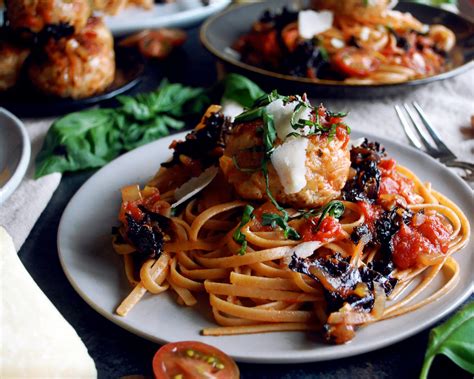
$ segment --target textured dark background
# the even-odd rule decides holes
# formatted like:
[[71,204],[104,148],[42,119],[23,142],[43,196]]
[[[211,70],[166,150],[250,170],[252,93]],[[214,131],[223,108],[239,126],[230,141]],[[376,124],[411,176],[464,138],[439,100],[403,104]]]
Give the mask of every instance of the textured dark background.
[[[100,378],[117,378],[128,375],[137,374],[151,376],[151,363],[153,355],[159,346],[122,329],[97,313],[83,301],[70,285],[61,269],[58,257],[56,240],[59,221],[63,211],[72,196],[87,179],[92,175],[93,171],[64,175],[59,187],[20,251],[20,258],[37,283],[81,337],[95,362]],[[428,331],[424,331],[408,339],[386,348],[354,357],[325,362],[277,365],[239,364],[242,377],[259,379],[270,378],[324,378],[328,379],[363,378],[414,378],[419,375],[428,339]],[[143,81],[134,91],[143,91],[155,89],[161,78],[167,76],[171,82],[180,82],[192,85],[211,86],[216,80],[215,61],[201,46],[198,37],[198,28],[189,29],[189,37],[183,49],[175,54],[172,58],[164,63],[151,63],[147,69],[147,73]],[[471,376],[457,367],[446,358],[442,356],[436,358],[431,370],[430,378],[470,378]],[[469,302],[474,300],[472,294]]]

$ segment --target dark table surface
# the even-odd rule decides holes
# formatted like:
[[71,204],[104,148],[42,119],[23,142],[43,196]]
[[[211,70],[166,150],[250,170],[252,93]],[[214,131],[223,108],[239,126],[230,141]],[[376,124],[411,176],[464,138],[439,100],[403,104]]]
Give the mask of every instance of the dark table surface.
[[[153,355],[159,346],[120,328],[97,313],[81,299],[69,283],[62,270],[58,258],[56,241],[58,226],[62,213],[70,199],[79,188],[94,172],[87,172],[65,174],[51,201],[39,219],[19,253],[21,260],[37,283],[81,337],[95,362],[100,378],[116,378],[135,374],[151,376],[151,363]],[[242,378],[407,378],[418,377],[427,344],[429,331],[426,330],[397,344],[372,352],[353,357],[330,361],[302,364],[270,365],[249,364],[239,363]],[[189,37],[182,51],[177,52],[168,62],[150,64],[145,79],[135,91],[153,90],[165,75],[170,81],[181,82],[192,85],[211,86],[217,78],[214,59],[201,47],[198,38],[198,29],[189,29]],[[430,378],[467,378],[472,377],[441,355],[436,358],[430,373]],[[472,294],[468,301],[474,301]]]

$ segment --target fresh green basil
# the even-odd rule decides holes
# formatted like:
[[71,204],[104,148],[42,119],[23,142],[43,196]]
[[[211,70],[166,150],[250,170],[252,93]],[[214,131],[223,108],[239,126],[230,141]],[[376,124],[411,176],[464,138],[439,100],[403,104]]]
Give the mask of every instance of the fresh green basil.
[[264,95],[264,91],[252,81],[245,77],[237,74],[231,74],[227,75],[223,82],[224,90],[222,98],[232,100],[247,108],[251,107],[257,99]]
[[240,224],[239,225],[233,234],[233,238],[235,242],[241,245],[241,247],[239,251],[239,255],[241,255],[245,254],[247,246],[247,243],[245,235],[241,232],[242,227],[245,225],[254,217],[253,212],[254,208],[250,205],[246,205],[244,209]]
[[289,226],[288,221],[288,217],[283,216],[279,214],[273,213],[264,213],[262,216],[262,225],[267,226],[271,226],[274,230],[278,225],[283,231],[285,238],[289,238],[293,240],[298,240],[301,238],[298,232],[293,228]]
[[428,347],[426,352],[422,369],[419,379],[426,379],[433,360],[437,354],[443,354],[449,358],[459,366],[471,374],[474,374],[474,302],[471,302],[443,324],[431,330],[429,337]]
[[333,200],[329,202],[321,209],[319,219],[315,229],[318,230],[321,224],[325,217],[330,216],[331,216],[338,219],[341,218],[344,213],[345,209],[345,208],[342,202],[337,200]]

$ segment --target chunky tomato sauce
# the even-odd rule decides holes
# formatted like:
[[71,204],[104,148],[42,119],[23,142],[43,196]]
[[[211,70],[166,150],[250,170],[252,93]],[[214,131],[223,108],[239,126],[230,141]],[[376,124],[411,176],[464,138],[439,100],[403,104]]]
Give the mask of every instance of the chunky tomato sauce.
[[401,269],[406,269],[415,266],[423,255],[433,259],[440,257],[448,251],[449,244],[452,231],[451,228],[442,223],[441,219],[435,215],[430,215],[416,214],[409,225],[402,224],[399,230],[394,236],[392,240],[393,244],[393,252],[392,259],[396,266]]
[[342,227],[338,220],[331,216],[326,216],[322,221],[317,229],[317,225],[319,221],[319,217],[313,217],[308,219],[302,226],[300,230],[300,233],[303,241],[314,241],[325,242],[333,238],[343,238]]
[[415,186],[413,181],[403,176],[396,171],[396,161],[393,159],[385,159],[380,162],[378,166],[382,174],[379,191],[379,196],[390,194],[397,194],[405,198],[406,201],[410,204],[420,203],[423,200],[415,192]]

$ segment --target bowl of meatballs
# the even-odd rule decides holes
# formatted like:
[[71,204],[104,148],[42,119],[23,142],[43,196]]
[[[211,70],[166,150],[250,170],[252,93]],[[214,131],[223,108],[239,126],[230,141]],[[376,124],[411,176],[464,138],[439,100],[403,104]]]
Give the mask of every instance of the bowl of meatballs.
[[65,113],[113,97],[128,90],[137,84],[144,68],[143,59],[132,51],[115,50],[113,36],[100,17],[93,17],[90,0],[44,0],[40,1],[20,0],[6,0],[4,24],[0,31],[0,105],[20,115],[43,115],[47,113]]

